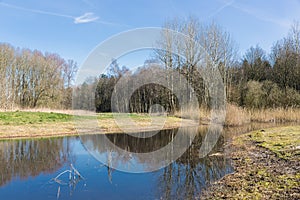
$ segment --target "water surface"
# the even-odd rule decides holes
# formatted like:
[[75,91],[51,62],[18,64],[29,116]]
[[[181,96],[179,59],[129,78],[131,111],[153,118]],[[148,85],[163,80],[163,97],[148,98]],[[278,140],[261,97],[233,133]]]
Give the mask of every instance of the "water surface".
[[[188,137],[189,133],[193,134],[197,131],[191,146],[181,157],[171,164],[161,169],[152,172],[135,174],[115,170],[95,159],[85,148],[82,142],[90,140],[93,144],[94,150],[104,156],[114,155],[112,162],[116,162],[120,165],[129,166],[134,162],[134,166],[149,170],[156,165],[155,159],[142,159],[138,157],[134,157],[119,155],[111,148],[105,152],[97,140],[97,136],[87,136],[83,138],[73,137],[34,140],[0,141],[0,199],[29,199],[33,200],[48,199],[167,199],[193,199],[200,196],[201,190],[211,183],[232,172],[231,162],[226,155],[225,143],[235,134],[262,127],[253,126],[247,127],[235,129],[226,129],[221,133],[215,146],[208,156],[199,159],[199,150],[207,131],[207,127],[194,128],[194,127],[186,128],[183,134]],[[177,129],[160,131],[157,135],[147,138],[138,138],[123,134],[111,134],[107,136],[114,144],[121,148],[134,153],[141,153],[154,151],[168,144],[177,133]],[[84,178],[79,178],[73,174],[69,178],[70,172],[65,173],[54,180],[58,175],[66,170],[71,170],[73,165]]]

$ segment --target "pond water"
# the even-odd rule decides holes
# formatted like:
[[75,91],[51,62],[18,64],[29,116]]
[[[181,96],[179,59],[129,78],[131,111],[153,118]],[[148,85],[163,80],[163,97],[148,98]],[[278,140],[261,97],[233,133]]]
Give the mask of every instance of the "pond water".
[[[177,129],[160,131],[157,135],[147,138],[139,138],[124,134],[113,134],[107,135],[108,139],[121,148],[134,153],[142,153],[156,150],[169,143],[174,135],[192,133],[196,135],[190,146],[181,157],[166,167],[147,173],[130,173],[116,170],[102,163],[96,159],[88,152],[83,144],[87,141],[92,141],[94,150],[103,156],[114,155],[113,159],[120,165],[129,165],[134,159],[134,164],[137,168],[150,169],[156,164],[154,159],[145,160],[137,157],[133,158],[128,156],[119,155],[111,148],[106,153],[98,142],[97,135],[48,139],[7,141],[0,141],[0,199],[29,199],[33,200],[48,199],[160,199],[194,199],[200,196],[201,190],[211,183],[221,178],[225,175],[233,171],[230,160],[226,157],[227,151],[225,145],[233,135],[267,126],[264,124],[223,130],[209,155],[203,158],[199,158],[199,149],[207,131],[207,127],[186,127],[184,133],[178,133]],[[78,179],[78,172],[83,177]]]

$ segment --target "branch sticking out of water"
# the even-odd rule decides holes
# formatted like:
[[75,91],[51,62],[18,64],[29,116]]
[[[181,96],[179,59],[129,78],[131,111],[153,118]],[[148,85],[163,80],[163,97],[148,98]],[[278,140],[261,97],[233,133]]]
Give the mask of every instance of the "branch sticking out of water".
[[60,185],[58,188],[57,195],[57,199],[59,199],[60,193]]
[[[54,178],[52,180],[57,183],[61,185],[66,185],[68,184],[59,179],[59,177],[63,175],[64,174],[69,172],[69,174],[72,174],[72,171],[70,170],[66,170],[62,172]],[[69,181],[71,178],[72,177],[69,177]]]
[[73,165],[73,164],[70,165],[71,169],[75,172],[73,173],[76,174],[79,178],[84,179],[85,179]]
[[[66,170],[57,175],[56,177],[51,179],[50,182],[59,184],[58,190],[57,193],[57,199],[59,199],[61,191],[60,188],[61,185],[69,185],[70,191],[70,195],[72,195],[73,190],[75,190],[77,184],[80,180],[84,180],[85,179],[73,165],[74,164],[70,164],[70,170]],[[67,173],[68,173],[69,173],[69,176],[67,181],[63,181],[61,176]]]

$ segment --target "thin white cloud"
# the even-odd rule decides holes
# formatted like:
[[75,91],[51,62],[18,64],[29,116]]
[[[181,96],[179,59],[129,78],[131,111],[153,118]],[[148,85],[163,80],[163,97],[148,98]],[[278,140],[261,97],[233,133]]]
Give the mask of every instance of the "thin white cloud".
[[[225,8],[227,7],[231,7],[235,9],[245,13],[252,16],[261,21],[269,22],[285,28],[285,29],[290,27],[292,23],[291,17],[287,17],[283,18],[284,17],[279,17],[278,15],[260,7],[247,5],[241,1],[231,0],[219,0],[225,4],[222,6],[209,16],[208,18],[212,17],[220,12]],[[290,9],[289,7],[290,13],[288,14],[295,14],[296,17],[292,18],[294,19],[294,18],[298,19],[300,17],[299,13],[298,9],[299,11],[300,0],[291,0],[290,2],[289,0]]]
[[259,8],[249,7],[240,3],[238,4],[237,3],[229,5],[236,9],[241,11],[254,17],[262,21],[269,22],[280,26],[286,28],[290,27],[291,23],[291,21],[287,19],[279,18],[269,13],[265,10],[257,9]]
[[93,13],[91,12],[84,13],[83,15],[79,16],[75,16],[69,15],[53,12],[46,11],[42,10],[34,9],[22,7],[11,4],[5,3],[1,1],[0,2],[0,6],[4,6],[5,7],[23,11],[29,12],[37,14],[47,15],[51,16],[60,17],[64,18],[73,19],[73,23],[78,24],[95,22],[106,25],[119,26],[127,26],[128,28],[128,25],[115,23],[107,21],[101,20],[98,19],[100,18]]
[[62,14],[53,12],[46,11],[34,9],[27,8],[21,7],[14,5],[5,3],[0,1],[0,5],[3,6],[10,8],[11,8],[15,9],[29,12],[39,14],[49,15],[59,17],[70,18],[74,18],[73,16],[69,15]]
[[100,18],[93,13],[89,12],[87,13],[86,13],[78,17],[75,17],[74,19],[74,23],[77,24],[86,23],[93,22],[99,19]]
[[215,11],[208,16],[208,18],[211,18],[218,14],[226,8],[232,5],[235,1],[236,0],[230,0],[232,1],[228,1],[224,2],[224,5],[223,5]]

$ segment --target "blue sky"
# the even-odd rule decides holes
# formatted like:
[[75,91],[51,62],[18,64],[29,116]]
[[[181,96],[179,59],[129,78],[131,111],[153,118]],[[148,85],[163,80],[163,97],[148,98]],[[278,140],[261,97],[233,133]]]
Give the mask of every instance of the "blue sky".
[[6,42],[15,46],[57,53],[66,59],[73,59],[81,64],[94,47],[109,37],[120,32],[135,28],[150,27],[161,27],[166,20],[176,17],[184,17],[194,16],[204,23],[214,20],[230,33],[238,44],[239,48],[242,53],[251,46],[258,44],[268,52],[274,42],[284,37],[288,32],[290,26],[294,20],[300,20],[300,0],[294,0],[188,0],[184,1],[174,0],[133,0],[129,1],[119,0],[43,0],[0,0],[0,42]]

